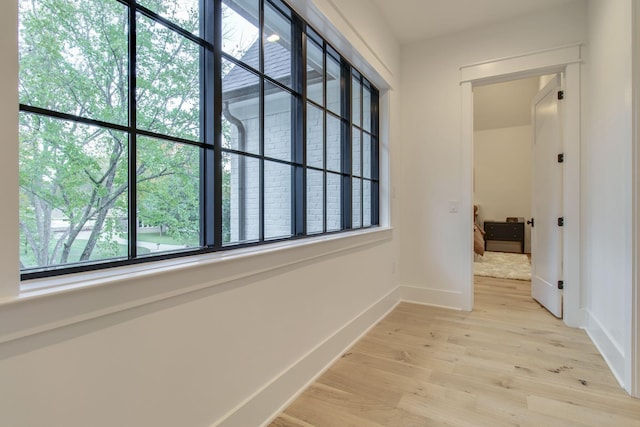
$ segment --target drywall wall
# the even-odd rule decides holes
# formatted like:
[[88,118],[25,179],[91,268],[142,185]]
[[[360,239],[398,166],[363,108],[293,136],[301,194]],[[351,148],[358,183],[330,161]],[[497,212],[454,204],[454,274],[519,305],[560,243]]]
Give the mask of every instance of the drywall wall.
[[589,3],[588,61],[585,67],[583,139],[582,197],[583,203],[583,276],[586,286],[587,329],[619,379],[629,390],[630,380],[630,327],[631,323],[632,243],[632,143],[631,76],[632,0],[594,0]]
[[[531,174],[532,168],[531,145],[531,126],[513,127],[478,131],[474,132],[474,203],[479,205],[479,223],[489,220],[505,221],[506,217],[521,217],[529,219],[531,215]],[[525,252],[530,253],[530,226],[525,225]]]
[[[289,266],[211,287],[0,344],[0,424],[10,426],[93,426],[208,426],[223,422],[227,425],[259,425],[350,342],[375,321],[393,299],[385,299],[395,288],[396,239],[392,237],[368,245]],[[353,44],[393,86],[397,86],[399,48],[382,25],[383,20],[365,0],[344,1],[345,8],[331,17],[334,27],[347,34],[363,34]],[[17,131],[17,116],[1,115],[3,146],[10,147],[1,160],[4,198],[0,221],[4,248],[16,248],[15,256],[0,264],[0,277],[17,281]],[[0,111],[16,112],[17,60],[15,37],[17,26],[14,12],[0,14],[0,37],[4,61],[0,67],[0,86],[8,96],[0,98]],[[384,158],[398,141],[396,134],[399,104],[398,92],[386,91],[382,94]],[[215,281],[218,273],[214,265],[206,275],[190,271],[154,276],[159,288],[169,281]],[[383,198],[387,193],[393,164],[383,163]],[[136,278],[118,288],[124,294],[137,295]],[[385,224],[391,225],[396,203],[383,207]],[[24,317],[37,316],[37,303],[32,310],[18,314]],[[317,1],[323,9],[332,10],[332,2]],[[245,273],[252,271],[253,263],[247,262],[241,266]],[[17,0],[10,0],[11,9],[15,12]],[[292,375],[286,375],[293,366],[297,368]]]
[[[415,295],[422,294],[426,302],[468,309],[472,253],[469,236],[472,217],[472,201],[462,199],[471,182],[462,179],[472,173],[461,169],[463,159],[472,157],[469,148],[461,144],[460,66],[586,41],[587,35],[586,2],[578,1],[554,9],[532,14],[506,22],[437,39],[403,46],[401,60],[401,71],[402,186],[401,213],[401,251],[402,265],[400,283],[416,290]],[[461,201],[458,213],[449,213],[450,201]]]
[[0,158],[0,171],[2,171],[3,184],[0,189],[0,196],[3,202],[0,206],[0,216],[3,224],[2,228],[3,242],[8,242],[0,246],[0,298],[16,295],[18,291],[16,286],[19,276],[19,272],[15,267],[19,262],[19,248],[18,244],[19,236],[17,224],[19,223],[18,214],[18,119],[17,114],[18,92],[17,33],[17,0],[6,3],[1,19],[0,51],[4,59],[0,63],[0,126],[2,130],[3,154]]
[[[283,269],[85,322],[5,344],[0,349],[0,404],[2,425],[13,426],[207,426],[224,416],[272,381],[293,364],[389,292],[390,271],[382,260],[391,256],[387,243],[301,266]],[[243,425],[259,425],[254,422]]]

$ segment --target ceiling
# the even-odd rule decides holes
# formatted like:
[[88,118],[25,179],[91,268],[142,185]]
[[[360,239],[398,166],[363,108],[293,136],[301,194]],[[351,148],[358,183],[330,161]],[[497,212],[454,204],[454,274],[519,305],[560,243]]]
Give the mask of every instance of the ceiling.
[[474,87],[473,91],[474,113],[474,131],[530,125],[531,121],[531,101],[539,91],[540,77],[518,80],[483,86]]
[[576,1],[577,0],[370,0],[378,6],[395,36],[401,44],[409,43],[440,36],[507,20],[522,15]]

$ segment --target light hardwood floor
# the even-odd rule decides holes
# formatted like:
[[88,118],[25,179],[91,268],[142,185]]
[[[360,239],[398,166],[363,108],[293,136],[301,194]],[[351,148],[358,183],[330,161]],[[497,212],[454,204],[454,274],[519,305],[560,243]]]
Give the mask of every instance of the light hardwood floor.
[[583,331],[566,327],[531,299],[529,282],[476,277],[475,309],[469,313],[405,303],[399,305],[349,350],[271,423],[271,427],[377,426],[394,427],[423,426],[530,426],[534,427],[563,426],[627,427],[640,426],[640,400],[631,398],[621,389],[594,346]]

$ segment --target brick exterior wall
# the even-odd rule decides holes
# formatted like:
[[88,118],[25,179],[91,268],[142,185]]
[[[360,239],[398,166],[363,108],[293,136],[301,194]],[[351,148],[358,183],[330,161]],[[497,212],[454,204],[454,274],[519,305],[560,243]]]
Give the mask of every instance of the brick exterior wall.
[[[230,243],[259,239],[259,160],[237,155],[232,155],[229,163],[231,175],[230,222]],[[265,239],[291,236],[292,222],[291,214],[292,194],[292,168],[288,165],[265,160],[264,203],[264,229]],[[289,161],[291,157],[291,95],[281,92],[267,94],[265,100],[264,156]],[[325,210],[324,199],[324,172],[309,170],[307,174],[307,228],[309,233],[323,232]],[[231,104],[229,108],[231,114],[242,122],[245,132],[245,151],[257,154],[259,150],[259,119],[255,98]],[[324,111],[310,105],[307,114],[307,163],[313,167],[323,168]],[[340,229],[341,209],[341,178],[337,173],[328,173],[326,178],[326,210],[328,231]],[[327,168],[339,173],[341,161],[340,148],[341,125],[338,119],[327,116]],[[230,143],[233,148],[239,148],[237,127],[229,123]],[[244,216],[240,211],[244,204]]]

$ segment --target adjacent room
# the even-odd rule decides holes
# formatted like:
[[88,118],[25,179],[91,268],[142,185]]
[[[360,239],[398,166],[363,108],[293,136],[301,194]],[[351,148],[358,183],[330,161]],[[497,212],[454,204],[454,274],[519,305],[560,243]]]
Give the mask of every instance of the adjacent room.
[[474,185],[474,217],[475,221],[474,240],[480,240],[477,248],[475,244],[474,275],[525,280],[531,280],[530,262],[531,246],[531,207],[532,151],[531,102],[540,89],[541,77],[530,78],[474,87]]

